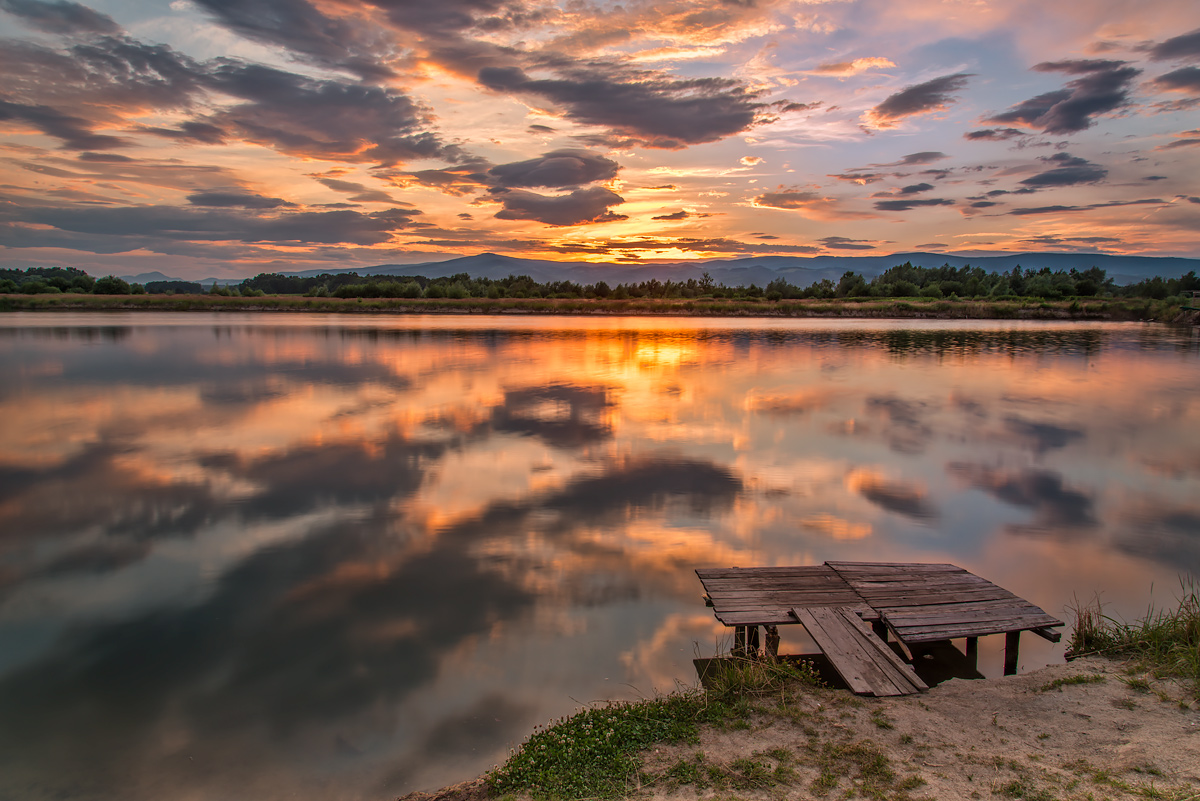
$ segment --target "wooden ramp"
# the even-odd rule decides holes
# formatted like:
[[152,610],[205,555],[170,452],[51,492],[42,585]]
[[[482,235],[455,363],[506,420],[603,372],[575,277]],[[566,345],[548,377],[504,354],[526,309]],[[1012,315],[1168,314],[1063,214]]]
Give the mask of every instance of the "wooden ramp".
[[832,666],[854,693],[862,695],[887,696],[908,695],[928,689],[927,685],[916,675],[912,668],[897,656],[885,642],[875,636],[852,609],[844,607],[815,607],[793,608],[789,611],[805,628],[824,653]]

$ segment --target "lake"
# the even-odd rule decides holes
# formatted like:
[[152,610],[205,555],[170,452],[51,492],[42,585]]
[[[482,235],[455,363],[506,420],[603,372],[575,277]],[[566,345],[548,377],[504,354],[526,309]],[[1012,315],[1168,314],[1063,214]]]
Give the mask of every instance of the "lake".
[[[1200,567],[1200,339],[1195,331],[1147,324],[946,323],[575,317],[412,317],[218,313],[54,314],[0,314],[0,799],[382,799],[469,778],[500,761],[535,726],[594,700],[641,697],[695,681],[691,660],[727,648],[731,638],[704,606],[695,567],[815,564],[830,560],[954,562],[1070,621],[1069,605],[1099,596],[1110,614],[1135,619],[1152,601],[1168,605]],[[1021,671],[1061,660],[1064,646],[1022,637]],[[1001,674],[1003,636],[980,640],[980,669]],[[806,648],[793,626],[783,629],[784,652]]]

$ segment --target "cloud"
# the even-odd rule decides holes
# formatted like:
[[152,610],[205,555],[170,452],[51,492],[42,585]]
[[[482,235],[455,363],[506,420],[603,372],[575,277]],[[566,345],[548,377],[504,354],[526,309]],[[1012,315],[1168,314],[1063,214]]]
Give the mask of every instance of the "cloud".
[[359,182],[346,181],[324,176],[314,176],[315,180],[332,190],[350,195],[349,200],[356,202],[370,202],[399,203],[386,192],[378,189],[372,189]]
[[130,145],[128,140],[118,137],[93,133],[89,122],[81,118],[63,113],[53,108],[42,105],[29,105],[9,102],[0,98],[0,121],[19,120],[26,122],[39,130],[44,134],[60,140],[67,147],[80,150],[101,150]]
[[395,73],[387,64],[389,53],[388,43],[367,25],[356,24],[354,15],[342,20],[328,16],[306,0],[195,0],[196,5],[207,11],[222,25],[249,39],[272,45],[280,45],[322,66],[349,71],[367,80],[378,81],[393,77]]
[[610,190],[599,186],[576,190],[567,195],[559,196],[546,196],[523,190],[496,190],[492,197],[503,205],[503,209],[494,215],[497,219],[512,220],[534,220],[554,226],[566,226],[622,220],[628,217],[609,211],[610,207],[625,202],[623,198]]
[[1061,475],[1055,472],[1042,470],[1007,471],[987,466],[957,462],[947,464],[947,472],[964,480],[973,487],[987,492],[1004,503],[1033,510],[1033,520],[1027,524],[1011,527],[1014,532],[1025,533],[1042,532],[1066,529],[1070,530],[1091,529],[1098,526],[1094,511],[1094,502],[1090,495],[1066,486]]
[[251,193],[231,192],[202,192],[188,195],[187,199],[191,205],[213,207],[232,207],[250,209],[270,209],[295,206],[295,204],[285,200]]
[[1025,216],[1065,212],[1083,211],[1107,208],[1142,205],[1162,205],[1164,200],[1157,198],[1123,201],[1114,201],[1085,205],[1070,206],[1066,205],[1054,205],[1038,207],[1023,207],[1010,210],[1009,214],[1015,216]]
[[1065,152],[1039,159],[1044,162],[1053,165],[1053,169],[1047,170],[1025,179],[1020,182],[1024,186],[1038,188],[1094,183],[1101,181],[1107,176],[1107,170],[1085,159],[1071,156]]
[[681,210],[676,212],[664,215],[655,216],[650,219],[658,221],[673,221],[684,220],[694,216],[685,210]]
[[1150,51],[1151,58],[1155,60],[1189,60],[1200,59],[1200,28],[1167,40],[1153,46]]
[[967,72],[943,76],[923,83],[910,86],[890,96],[863,116],[866,122],[876,128],[895,128],[900,121],[908,117],[946,109],[954,100],[954,94],[964,88],[971,75]]
[[987,118],[986,122],[1009,124],[1019,124],[1051,134],[1068,134],[1085,130],[1093,125],[1095,117],[1128,105],[1131,83],[1142,71],[1121,61],[1099,60],[1068,60],[1036,64],[1033,69],[1042,72],[1062,72],[1083,77],[1070,81],[1064,89],[1048,92],[1025,101],[1000,114]]
[[764,162],[763,158],[755,156],[744,156],[739,161],[743,166],[752,167]]
[[1164,91],[1176,91],[1192,93],[1200,93],[1200,67],[1187,66],[1162,75],[1152,80],[1155,86]]
[[679,149],[692,145],[716,141],[751,128],[758,122],[758,113],[764,106],[756,101],[758,94],[729,79],[717,78],[674,79],[644,72],[614,77],[611,70],[593,65],[569,70],[566,78],[544,79],[529,78],[520,68],[487,67],[479,71],[478,80],[484,86],[495,91],[541,96],[566,109],[567,116],[578,122],[603,126],[647,148]]
[[762,193],[751,200],[751,206],[761,208],[770,208],[800,212],[803,216],[818,220],[835,220],[867,218],[874,216],[865,213],[846,210],[842,209],[838,200],[815,192],[780,188],[779,191]]
[[955,204],[953,200],[937,198],[924,199],[883,200],[875,202],[874,208],[885,211],[903,211],[918,207],[950,206]]
[[95,252],[122,252],[105,248],[119,247],[125,250],[154,246],[156,240],[219,242],[377,245],[391,240],[393,232],[410,227],[420,211],[399,209],[370,213],[348,210],[269,213],[251,206],[242,206],[243,212],[237,213],[205,207],[140,206],[119,208],[34,208],[22,210],[16,217],[17,221],[49,226],[68,232],[89,235],[90,239],[78,244],[79,249],[91,249]]
[[509,187],[540,187],[564,189],[598,181],[606,181],[615,178],[620,167],[618,163],[603,156],[583,150],[563,149],[553,151],[532,159],[495,166],[487,170],[488,177],[498,186]]
[[50,2],[42,2],[38,0],[0,0],[0,9],[20,18],[29,26],[48,33],[61,34],[89,33],[94,34],[114,34],[120,32],[120,27],[109,17],[77,3],[61,0]]
[[851,77],[871,69],[891,68],[897,66],[887,58],[879,57],[865,57],[846,62],[827,63],[819,65],[809,72],[809,74],[820,75],[826,75],[836,77]]
[[1157,146],[1155,150],[1165,150],[1183,147],[1192,147],[1200,145],[1200,129],[1194,129],[1185,132],[1174,134],[1175,139],[1167,144]]
[[872,165],[873,167],[896,166],[905,166],[924,165],[949,158],[947,154],[939,151],[922,151],[903,156],[899,161],[886,164]]
[[963,138],[973,141],[1004,141],[1028,135],[1024,132],[1015,128],[989,128],[970,131],[963,134]]
[[819,240],[823,246],[830,249],[851,250],[868,250],[877,248],[872,244],[868,244],[869,240],[861,240],[838,236],[828,236]]
[[929,501],[924,490],[916,485],[901,481],[890,480],[866,470],[857,470],[847,477],[847,484],[870,502],[888,511],[918,520],[925,520],[936,517],[938,513]]
[[391,89],[331,80],[319,80],[259,65],[221,63],[208,78],[213,89],[247,101],[214,114],[206,121],[220,128],[236,130],[245,140],[265,145],[291,155],[346,162],[375,162],[384,166],[414,159],[437,158],[453,161],[463,156],[454,146],[445,146],[435,134],[423,130],[427,123],[424,111],[406,95]]

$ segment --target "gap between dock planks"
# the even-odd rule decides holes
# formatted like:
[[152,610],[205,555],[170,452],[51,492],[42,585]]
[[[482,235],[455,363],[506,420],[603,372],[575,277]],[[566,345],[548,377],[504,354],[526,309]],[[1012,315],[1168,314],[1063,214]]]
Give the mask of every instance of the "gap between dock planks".
[[791,613],[804,627],[820,647],[834,668],[855,694],[882,696],[909,695],[929,688],[916,675],[912,668],[905,663],[860,620],[853,610],[842,607],[791,608]]

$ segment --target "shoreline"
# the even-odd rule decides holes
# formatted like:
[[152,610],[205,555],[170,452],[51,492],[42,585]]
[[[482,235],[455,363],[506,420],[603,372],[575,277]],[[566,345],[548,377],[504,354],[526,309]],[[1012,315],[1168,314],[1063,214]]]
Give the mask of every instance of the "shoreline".
[[[725,726],[703,725],[698,742],[659,745],[642,752],[642,769],[629,779],[623,796],[659,801],[732,797],[766,801],[787,795],[902,799],[999,798],[1053,799],[1136,798],[1194,799],[1200,796],[1200,712],[1183,683],[1157,677],[1123,660],[1090,656],[1008,677],[976,680],[951,679],[921,694],[896,698],[859,697],[835,688],[806,689],[790,703],[758,698],[748,719]],[[400,801],[481,801],[495,797],[482,776],[436,790],[407,793]],[[504,798],[537,798],[529,793],[508,794]]]
[[1004,300],[944,299],[889,299],[783,300],[645,299],[623,300],[517,298],[495,299],[345,299],[292,296],[235,297],[204,295],[131,295],[101,296],[82,294],[6,295],[0,295],[0,313],[15,311],[54,312],[103,311],[181,311],[292,313],[311,312],[346,314],[441,315],[505,315],[509,314],[611,316],[712,317],[790,319],[1039,320],[1110,322],[1149,321],[1183,325],[1200,325],[1200,311],[1181,309],[1177,304],[1142,299]]

